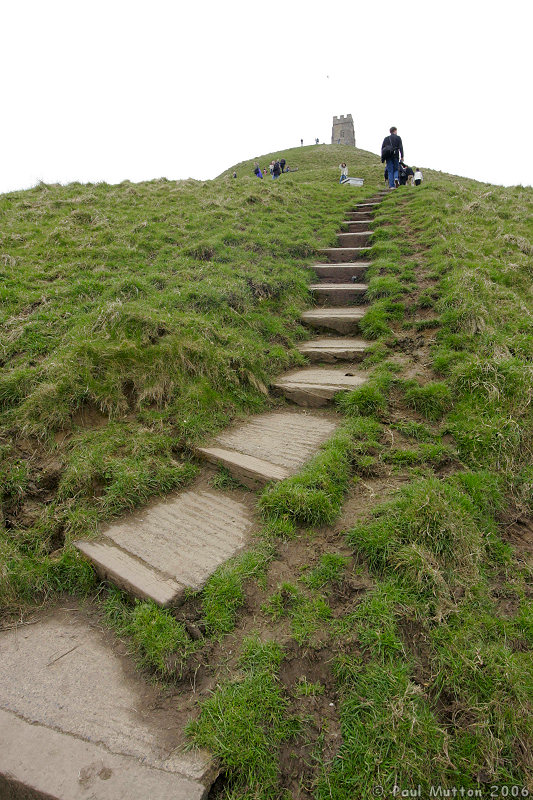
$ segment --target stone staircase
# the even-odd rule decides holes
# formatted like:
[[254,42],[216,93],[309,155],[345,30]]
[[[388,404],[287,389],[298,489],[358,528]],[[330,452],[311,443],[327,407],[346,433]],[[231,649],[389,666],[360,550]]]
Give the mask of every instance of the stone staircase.
[[[365,356],[366,343],[356,335],[366,308],[360,304],[367,288],[363,281],[371,247],[370,221],[383,193],[357,206],[342,225],[349,231],[338,235],[338,246],[320,250],[321,262],[311,266],[317,281],[310,286],[317,306],[301,314],[303,323],[319,335],[298,347],[313,365],[281,376],[270,387],[295,405],[255,416],[222,432],[195,452],[207,465],[193,486],[170,495],[108,525],[99,539],[75,542],[79,552],[91,562],[98,574],[137,598],[148,599],[165,608],[180,605],[188,592],[200,590],[218,567],[246,546],[255,525],[255,498],[244,489],[230,492],[214,489],[208,477],[213,465],[225,467],[241,484],[254,490],[297,473],[337,428],[338,416],[325,408],[339,391],[353,389],[366,381],[355,365]],[[218,772],[208,753],[185,751],[174,730],[169,731],[164,715],[158,715],[159,701],[139,676],[125,676],[124,666],[102,630],[70,608],[71,616],[60,611],[20,633],[18,629],[0,633],[3,660],[0,664],[0,796],[93,800],[145,800],[150,797],[160,800],[204,800]],[[23,676],[13,678],[23,662]]]
[[[348,216],[364,215],[363,230],[338,234],[338,246],[320,250],[321,262],[311,266],[318,280],[309,287],[316,300],[316,307],[301,314],[303,323],[321,334],[319,338],[301,344],[299,348],[312,364],[279,377],[270,388],[296,405],[313,411],[275,411],[260,415],[219,435],[195,452],[208,464],[222,466],[243,485],[255,489],[295,474],[333,432],[337,424],[335,416],[314,411],[330,404],[339,391],[355,389],[366,380],[355,366],[364,356],[366,343],[355,335],[366,308],[360,304],[367,287],[363,280],[368,263],[372,233],[368,223],[379,203],[379,194],[377,199],[360,204]],[[101,577],[112,582],[136,597],[152,600],[162,606],[178,606],[188,592],[199,592],[215,569],[243,548],[255,524],[253,502],[244,492],[241,496],[213,489],[203,474],[190,489],[175,493],[109,525],[98,541],[78,541],[75,546],[90,560]],[[361,224],[352,220],[345,224]]]

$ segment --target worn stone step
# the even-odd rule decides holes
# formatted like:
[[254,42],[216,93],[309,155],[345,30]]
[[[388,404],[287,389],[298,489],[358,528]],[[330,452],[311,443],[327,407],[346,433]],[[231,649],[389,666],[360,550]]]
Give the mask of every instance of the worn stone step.
[[152,568],[145,562],[124,551],[113,542],[108,540],[82,541],[77,543],[77,549],[91,561],[96,571],[101,578],[115,584],[120,588],[136,597],[143,599],[150,599],[163,607],[174,605],[181,601],[188,587],[180,584],[171,578]]
[[327,280],[329,283],[350,281],[355,277],[358,281],[362,279],[366,270],[370,266],[370,262],[361,262],[353,263],[349,262],[340,264],[318,264],[310,265],[308,268],[314,270],[318,278]]
[[324,282],[313,284],[309,287],[318,302],[327,302],[334,306],[341,306],[348,305],[357,301],[365,294],[368,288],[368,284],[358,283],[329,283]]
[[368,230],[363,231],[355,232],[341,232],[337,234],[338,245],[341,247],[358,247],[368,245],[374,231]]
[[374,215],[372,211],[355,211],[346,213],[346,221],[351,222],[358,222],[356,221],[365,222],[370,222],[373,218]]
[[0,633],[0,798],[42,798],[58,800],[149,800],[203,800],[217,775],[218,767],[207,752],[187,752],[183,729],[177,728],[171,700],[140,676],[112,634],[94,619],[73,607],[72,600],[67,608],[62,607],[40,619]]
[[380,201],[374,201],[370,202],[360,203],[355,206],[354,210],[357,211],[373,210],[382,203]]
[[369,229],[369,219],[362,219],[360,220],[345,220],[341,223],[343,227],[347,227],[349,233],[367,232],[371,233],[374,232]]
[[332,247],[330,248],[321,248],[318,252],[332,263],[342,263],[365,259],[369,254],[372,248],[368,247]]
[[196,451],[198,455],[211,463],[225,467],[236,480],[252,489],[258,489],[273,481],[284,480],[289,474],[287,470],[264,460],[233,451],[215,447],[198,447]]
[[280,480],[297,472],[304,464],[334,432],[338,424],[335,419],[321,415],[306,414],[284,411],[256,415],[249,420],[219,434],[208,447],[197,448],[198,454],[213,463],[221,464],[227,468],[233,476],[251,488],[258,488],[273,480]]
[[298,350],[309,358],[310,362],[322,362],[333,363],[341,361],[361,361],[369,345],[364,340],[352,338],[345,338],[327,337],[329,338],[316,339],[303,343],[298,346]]
[[320,368],[315,367],[293,372],[285,375],[273,384],[273,388],[280,392],[289,400],[305,407],[322,407],[332,401],[336,394],[342,391],[353,390],[366,381],[365,377],[343,369],[335,368]]
[[[175,593],[171,594],[172,583],[168,583],[169,591],[167,596],[160,582],[155,590],[152,586],[153,578],[137,585],[133,582],[131,561],[120,572],[117,564],[116,579],[119,584],[128,581],[137,596],[150,597],[157,603],[161,603],[161,592],[164,596],[164,605],[177,605],[183,600],[183,586],[198,592],[218,567],[241,550],[253,525],[253,518],[249,504],[202,485],[202,479],[190,490],[177,493],[162,501],[155,502],[143,509],[118,520],[103,531],[101,541],[110,547],[114,544],[132,559],[137,560],[149,571],[157,573],[162,582],[171,581],[177,585]],[[82,541],[74,543],[81,552],[87,551],[88,557],[92,560],[88,543]],[[111,569],[112,564],[100,564],[94,561],[96,569]]]
[[356,332],[359,328],[359,323],[367,310],[363,307],[354,307],[345,308],[319,308],[303,312],[301,318],[304,323],[316,329],[331,330],[341,334],[348,334]]

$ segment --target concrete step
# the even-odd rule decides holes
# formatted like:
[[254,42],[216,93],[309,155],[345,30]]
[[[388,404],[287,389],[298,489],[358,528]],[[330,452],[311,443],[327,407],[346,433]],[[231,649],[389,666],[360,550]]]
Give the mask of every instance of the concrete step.
[[319,279],[325,279],[329,283],[333,283],[337,282],[341,283],[350,281],[355,277],[357,281],[362,279],[366,270],[370,264],[369,262],[361,262],[353,263],[349,262],[341,264],[315,264],[309,266],[316,274]]
[[341,232],[337,234],[338,245],[341,247],[357,247],[369,245],[373,232],[370,230],[363,230],[365,231],[349,232]]
[[318,415],[283,411],[258,415],[218,435],[208,446],[197,448],[198,454],[210,462],[225,466],[236,479],[253,489],[260,488],[272,480],[281,480],[296,473],[305,463],[334,432],[338,424],[335,419]]
[[109,540],[100,541],[81,541],[77,543],[77,549],[90,560],[101,578],[113,583],[123,590],[136,597],[152,600],[162,607],[166,607],[176,603],[177,599],[183,596],[187,587],[178,583],[171,578],[152,568],[148,564],[126,552]]
[[208,462],[225,467],[236,480],[252,489],[260,489],[270,482],[283,480],[290,475],[285,468],[274,465],[267,461],[234,451],[216,447],[198,447],[195,452]]
[[341,361],[361,361],[368,347],[368,343],[361,339],[328,337],[329,338],[316,339],[303,343],[298,346],[298,350],[309,358],[310,362],[322,362],[333,363]]
[[287,374],[273,384],[273,388],[285,396],[289,400],[305,407],[322,407],[332,401],[336,394],[342,391],[353,390],[366,381],[366,377],[337,368],[323,368],[313,367]]
[[366,232],[373,233],[369,228],[369,219],[363,219],[361,220],[345,220],[341,223],[343,227],[347,227],[349,233],[353,233]]
[[94,618],[77,609],[72,600],[68,605],[0,634],[0,797],[65,800],[149,800],[203,800],[217,775],[218,769],[207,752],[186,752],[184,730],[177,727],[171,699],[141,676],[114,637]]
[[359,323],[365,313],[366,309],[361,307],[338,308],[330,307],[310,310],[302,313],[301,318],[304,323],[311,327],[322,330],[334,331],[343,335],[354,333],[359,329]]
[[320,255],[328,259],[332,263],[344,263],[364,259],[369,255],[371,248],[369,247],[332,247],[330,248],[323,248],[318,251]]
[[368,223],[372,220],[374,215],[372,211],[353,211],[345,214],[347,221],[355,222],[359,221]]
[[[137,512],[118,520],[103,531],[99,543],[106,546],[95,550],[93,542],[74,542],[78,549],[90,559],[98,573],[115,581],[136,596],[151,599],[161,605],[174,606],[183,601],[187,589],[200,590],[219,566],[242,549],[253,526],[253,517],[249,500],[243,496],[238,499],[228,496],[209,487],[204,476],[190,490],[176,493],[163,501],[156,502]],[[141,563],[136,571],[134,561]]]
[[334,306],[343,306],[351,304],[362,298],[366,292],[368,288],[367,284],[359,283],[324,283],[312,284],[309,288],[319,302],[327,302]]

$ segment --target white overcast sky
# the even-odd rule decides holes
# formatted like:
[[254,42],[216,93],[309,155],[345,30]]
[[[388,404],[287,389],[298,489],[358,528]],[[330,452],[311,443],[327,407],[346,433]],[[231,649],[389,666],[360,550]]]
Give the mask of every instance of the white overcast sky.
[[[330,143],[332,115],[353,113],[358,147],[378,152],[390,125],[395,124],[403,139],[407,163],[507,185],[533,183],[533,149],[531,69],[533,17],[531,0],[440,0],[355,0],[351,2],[256,0],[144,0],[0,0],[0,66],[2,79],[0,137],[0,192],[30,187],[40,180],[47,182],[143,180],[157,178],[211,178],[238,161],[318,139]],[[357,174],[356,161],[349,172]]]

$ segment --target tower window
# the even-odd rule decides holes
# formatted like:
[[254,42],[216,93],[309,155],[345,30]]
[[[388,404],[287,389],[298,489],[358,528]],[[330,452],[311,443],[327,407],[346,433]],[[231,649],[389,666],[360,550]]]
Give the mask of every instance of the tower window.
[[343,132],[342,130],[340,134],[342,139],[343,137],[344,139],[345,134],[344,130]]

